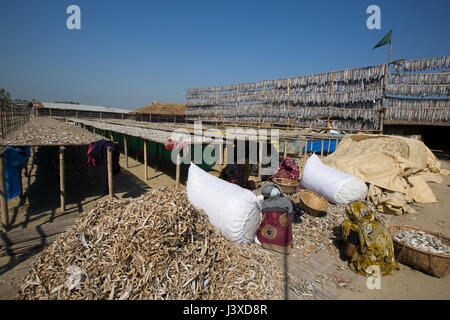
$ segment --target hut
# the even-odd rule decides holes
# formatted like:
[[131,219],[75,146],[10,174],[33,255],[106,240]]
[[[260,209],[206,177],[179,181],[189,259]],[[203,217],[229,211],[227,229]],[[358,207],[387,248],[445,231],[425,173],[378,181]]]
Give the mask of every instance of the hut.
[[185,120],[186,104],[180,104],[161,102],[154,101],[153,103],[144,107],[135,110],[130,112],[132,114],[136,114],[139,121],[160,122],[184,122]]

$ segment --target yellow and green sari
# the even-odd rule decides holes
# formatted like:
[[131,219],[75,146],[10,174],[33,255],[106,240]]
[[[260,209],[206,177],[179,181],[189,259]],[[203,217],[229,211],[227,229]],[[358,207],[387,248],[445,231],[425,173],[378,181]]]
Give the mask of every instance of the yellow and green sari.
[[341,225],[340,231],[343,238],[346,240],[352,230],[358,234],[359,244],[354,251],[349,264],[350,269],[357,273],[365,276],[369,276],[373,275],[374,267],[378,267],[381,275],[391,275],[394,269],[399,270],[398,264],[395,258],[392,236],[388,228],[380,221],[376,219],[374,210],[368,204],[363,201],[355,201],[346,206],[346,213],[349,219],[344,221]]

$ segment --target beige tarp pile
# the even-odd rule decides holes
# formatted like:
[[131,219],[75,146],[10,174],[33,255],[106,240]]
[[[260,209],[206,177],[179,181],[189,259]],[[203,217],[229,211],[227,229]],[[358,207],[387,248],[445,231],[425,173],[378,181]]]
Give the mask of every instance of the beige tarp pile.
[[412,208],[406,204],[413,202],[428,203],[438,201],[426,181],[442,182],[440,162],[422,141],[396,136],[368,135],[346,135],[335,152],[323,160],[325,164],[344,172],[355,176],[369,184],[369,190],[368,199],[375,204],[380,212],[389,213],[400,215],[406,212],[413,212]]

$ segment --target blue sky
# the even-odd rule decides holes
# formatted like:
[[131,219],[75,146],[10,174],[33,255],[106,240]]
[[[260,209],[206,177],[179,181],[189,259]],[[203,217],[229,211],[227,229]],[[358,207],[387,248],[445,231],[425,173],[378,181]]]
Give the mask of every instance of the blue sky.
[[[142,1],[56,0],[52,1],[0,0],[0,87],[6,88],[14,98],[35,98],[42,101],[71,100],[84,104],[99,105],[131,109],[157,101],[184,103],[186,88],[221,85],[288,77],[384,63],[388,54],[388,46],[372,50],[373,46],[393,27],[392,59],[437,57],[450,54],[449,27],[450,0],[410,1],[366,1],[362,0],[344,1],[219,1]],[[81,9],[81,30],[67,30],[66,25],[66,7],[76,3]],[[371,3],[381,7],[381,30],[368,30],[366,9]]]

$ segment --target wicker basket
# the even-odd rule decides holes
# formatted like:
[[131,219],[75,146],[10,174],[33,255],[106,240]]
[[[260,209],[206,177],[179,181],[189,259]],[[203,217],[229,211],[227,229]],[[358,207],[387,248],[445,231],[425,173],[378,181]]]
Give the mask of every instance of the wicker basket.
[[284,178],[275,178],[271,181],[277,185],[280,186],[280,187],[285,194],[290,194],[295,192],[298,184],[298,181],[296,181]]
[[314,192],[309,190],[301,190],[298,194],[299,203],[300,203],[307,213],[313,216],[318,217],[325,216],[329,205],[328,201],[326,199]]
[[[394,249],[397,261],[401,263],[412,267],[439,278],[443,278],[450,273],[450,255],[434,253],[417,248],[393,238],[394,245]],[[429,231],[425,229],[404,225],[393,224],[388,226],[393,235],[401,233],[408,230],[419,230],[435,236],[443,243],[450,246],[450,238],[439,233]]]

